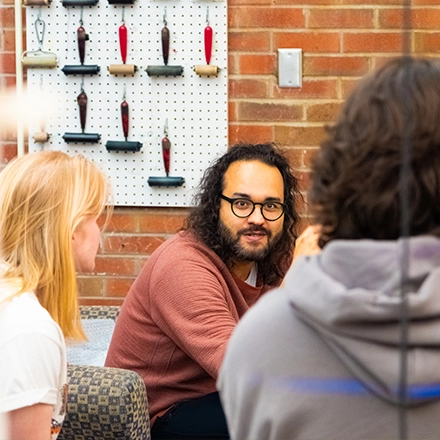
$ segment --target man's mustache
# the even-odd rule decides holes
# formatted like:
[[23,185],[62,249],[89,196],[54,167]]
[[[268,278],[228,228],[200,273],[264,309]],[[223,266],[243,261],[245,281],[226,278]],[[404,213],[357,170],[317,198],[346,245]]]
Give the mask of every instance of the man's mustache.
[[237,232],[237,236],[258,232],[265,234],[270,239],[272,235],[271,231],[262,226],[255,225],[247,228],[243,228],[241,229]]

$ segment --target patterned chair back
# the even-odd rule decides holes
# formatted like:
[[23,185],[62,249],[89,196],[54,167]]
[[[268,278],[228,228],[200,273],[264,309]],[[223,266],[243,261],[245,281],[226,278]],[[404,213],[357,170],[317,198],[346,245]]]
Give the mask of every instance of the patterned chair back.
[[[66,417],[58,440],[106,440],[110,439],[141,440],[150,440],[150,425],[147,396],[143,380],[137,373],[128,370],[104,367],[81,365],[68,365],[68,393]],[[119,312],[119,306],[81,306],[81,319],[116,319]]]

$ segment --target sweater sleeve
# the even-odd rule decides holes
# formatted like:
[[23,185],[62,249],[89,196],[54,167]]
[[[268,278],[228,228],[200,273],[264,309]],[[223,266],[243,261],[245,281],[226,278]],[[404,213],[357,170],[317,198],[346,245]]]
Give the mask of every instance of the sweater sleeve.
[[192,254],[186,255],[173,255],[159,259],[151,273],[149,283],[151,315],[153,319],[166,335],[184,352],[202,367],[210,375],[216,380],[222,362],[227,343],[238,321],[238,317],[234,310],[228,285],[220,269],[205,257]]

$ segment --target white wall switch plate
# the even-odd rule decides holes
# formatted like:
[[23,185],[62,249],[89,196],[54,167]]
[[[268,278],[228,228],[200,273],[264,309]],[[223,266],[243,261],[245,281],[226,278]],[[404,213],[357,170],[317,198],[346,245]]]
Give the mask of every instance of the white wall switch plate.
[[284,48],[282,49],[278,49],[278,83],[279,87],[302,87],[302,49],[292,48]]

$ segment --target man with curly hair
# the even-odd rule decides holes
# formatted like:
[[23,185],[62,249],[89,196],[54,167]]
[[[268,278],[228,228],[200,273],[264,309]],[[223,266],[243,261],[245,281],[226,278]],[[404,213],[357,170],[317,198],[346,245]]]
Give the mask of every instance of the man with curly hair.
[[218,383],[232,440],[292,440],[415,439],[434,440],[439,438],[440,390],[440,65],[438,61],[402,57],[389,62],[360,82],[347,101],[336,124],[328,129],[328,135],[313,163],[309,199],[314,209],[319,227],[309,231],[309,238],[317,234],[321,253],[296,259],[281,288],[265,296],[239,323],[226,352]]
[[295,202],[299,195],[297,183],[287,160],[273,144],[246,145],[241,144],[233,147],[206,170],[192,209],[187,220],[185,229],[159,247],[148,260],[128,294],[118,319],[105,365],[136,370],[145,380],[153,425],[152,439],[175,438],[186,439],[229,438],[226,422],[216,389],[216,381],[227,343],[239,319],[269,288],[278,286],[291,262],[298,220]]

